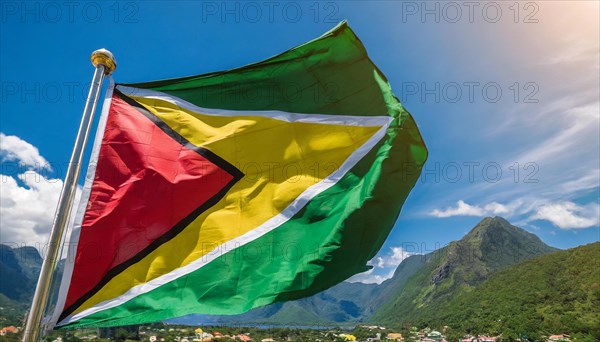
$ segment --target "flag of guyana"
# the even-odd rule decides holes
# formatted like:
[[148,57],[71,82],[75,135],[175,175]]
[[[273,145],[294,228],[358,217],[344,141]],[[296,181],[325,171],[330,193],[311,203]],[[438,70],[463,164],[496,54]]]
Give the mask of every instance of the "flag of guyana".
[[67,260],[53,321],[60,327],[92,327],[137,324],[193,314],[239,314],[256,307],[312,295],[368,269],[367,261],[374,257],[391,230],[428,154],[414,120],[392,93],[386,78],[367,56],[366,49],[344,21],[323,36],[264,61],[231,70],[171,80],[109,87],[72,235],[71,254]]

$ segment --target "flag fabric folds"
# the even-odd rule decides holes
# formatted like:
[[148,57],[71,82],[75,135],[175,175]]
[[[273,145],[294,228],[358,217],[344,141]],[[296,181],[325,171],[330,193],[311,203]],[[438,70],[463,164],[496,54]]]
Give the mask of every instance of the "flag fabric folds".
[[91,327],[126,325],[157,321],[194,313],[211,314],[237,314],[278,301],[292,300],[312,295],[368,269],[367,261],[374,257],[391,230],[428,154],[413,118],[392,93],[387,80],[368,57],[364,47],[345,21],[323,36],[264,61],[235,69],[190,77],[146,83],[111,86],[105,102],[80,205],[75,218],[70,254],[65,268],[53,321],[60,327]]

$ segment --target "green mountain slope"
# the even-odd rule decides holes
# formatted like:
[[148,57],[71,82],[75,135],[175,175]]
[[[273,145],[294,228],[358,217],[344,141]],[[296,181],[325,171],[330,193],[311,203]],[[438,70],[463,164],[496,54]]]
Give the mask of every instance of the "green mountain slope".
[[380,309],[376,312],[371,321],[400,326],[404,324],[419,322],[425,312],[440,312],[444,310],[446,303],[462,293],[467,293],[486,280],[494,273],[505,268],[536,256],[553,252],[557,250],[545,244],[536,236],[520,228],[513,226],[505,220],[499,217],[489,217],[484,219],[478,224],[462,239],[451,243],[447,246],[425,256],[420,257],[425,259],[423,264],[413,275],[406,279],[404,285],[396,288],[395,292],[390,292],[380,299],[383,303]]
[[41,257],[35,248],[31,247],[24,247],[12,248],[9,246],[0,244],[0,326],[17,325],[21,325],[23,320],[24,315],[31,302],[35,288],[42,261]]
[[41,265],[42,261],[36,249],[30,247],[12,248],[6,245],[0,245],[0,273],[2,276],[2,281],[0,281],[0,294],[13,301],[20,302],[26,302],[30,301],[35,290],[35,286]]
[[426,255],[414,255],[409,257],[402,261],[395,271],[393,277],[385,281],[375,289],[372,297],[368,299],[367,306],[364,311],[366,315],[371,316],[382,306],[393,301],[397,295],[401,292],[408,279],[424,267],[433,256],[433,254]]
[[494,275],[474,290],[460,295],[443,306],[443,310],[437,311],[427,310],[419,314],[416,323],[448,325],[458,330],[470,332],[502,333],[504,337],[515,338],[525,335],[537,338],[559,333],[576,333],[593,336],[596,340],[600,338],[600,242],[538,257],[508,268]]
[[[20,325],[31,303],[37,282],[43,260],[36,248],[27,246],[14,248],[8,245],[0,244],[0,323],[7,325]],[[53,281],[51,298],[52,304],[56,300],[58,292],[58,287],[62,274],[64,268],[65,260],[60,260],[57,264]]]
[[24,319],[24,315],[28,308],[28,304],[12,300],[5,296],[4,294],[0,293],[0,327],[11,326],[9,325],[18,326],[22,326]]

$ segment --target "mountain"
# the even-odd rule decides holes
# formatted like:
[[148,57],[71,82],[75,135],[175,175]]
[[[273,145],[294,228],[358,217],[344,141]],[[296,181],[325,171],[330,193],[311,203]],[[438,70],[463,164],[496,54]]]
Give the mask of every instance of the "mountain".
[[371,316],[376,313],[379,308],[392,301],[402,290],[407,282],[413,275],[419,271],[430,261],[434,254],[428,254],[426,255],[412,255],[402,261],[395,271],[392,277],[379,285],[374,292],[374,296],[369,299],[369,308],[365,312]]
[[375,322],[399,326],[409,323],[418,322],[429,313],[443,312],[448,302],[460,294],[471,291],[498,271],[536,256],[551,253],[558,250],[543,243],[537,236],[517,227],[500,217],[489,217],[484,219],[459,241],[452,242],[447,246],[424,256],[417,256],[423,259],[422,266],[400,285],[379,299],[383,304],[371,319]]
[[9,246],[0,244],[0,272],[1,276],[0,285],[0,325],[4,326],[9,325],[20,325],[24,314],[32,298],[42,262],[42,258],[34,247],[24,247],[12,248]]
[[6,245],[0,245],[0,274],[2,274],[2,282],[0,282],[0,294],[11,300],[22,302],[31,300],[42,262],[42,258],[34,247],[26,247],[12,248]]
[[[0,326],[14,325],[18,326],[22,324],[23,318],[31,303],[41,268],[43,260],[37,249],[29,246],[13,248],[7,245],[0,244]],[[51,304],[55,303],[58,293],[58,285],[60,281],[65,263],[64,259],[58,262],[56,267],[52,285]]]
[[472,291],[460,294],[447,303],[441,311],[435,312],[428,310],[419,315],[415,324],[448,325],[457,331],[476,333],[481,332],[496,334],[502,333],[505,338],[515,339],[525,335],[537,340],[543,335],[548,336],[553,334],[566,332],[577,335],[580,340],[600,340],[600,242],[587,245],[537,257],[507,268],[495,274]]

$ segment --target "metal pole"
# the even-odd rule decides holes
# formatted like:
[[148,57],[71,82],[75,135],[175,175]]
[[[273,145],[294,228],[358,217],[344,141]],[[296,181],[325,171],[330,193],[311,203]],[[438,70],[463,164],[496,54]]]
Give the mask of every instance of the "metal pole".
[[43,261],[35,292],[23,336],[22,342],[38,342],[40,335],[42,319],[49,296],[52,277],[57,261],[61,243],[72,206],[76,191],[83,155],[99,97],[104,76],[112,73],[116,67],[116,62],[111,52],[104,49],[93,51],[91,58],[92,63],[96,68],[83,113],[82,120],[78,132],[65,179],[59,199],[49,239],[47,254]]

